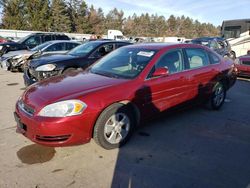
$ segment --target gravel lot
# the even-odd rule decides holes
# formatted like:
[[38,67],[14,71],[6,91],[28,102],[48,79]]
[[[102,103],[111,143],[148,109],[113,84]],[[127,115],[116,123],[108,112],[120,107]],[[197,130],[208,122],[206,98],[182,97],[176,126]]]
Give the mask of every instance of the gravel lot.
[[220,111],[210,111],[200,107],[195,107],[173,113],[166,113],[139,128],[126,146],[122,148],[109,151],[102,149],[93,142],[80,146],[60,148],[50,148],[37,145],[15,132],[15,124],[13,113],[16,100],[24,90],[24,85],[21,73],[12,73],[0,70],[0,152],[0,188],[11,187],[29,188],[66,187],[75,187],[100,188],[115,187],[127,188],[156,187],[191,188],[195,187],[210,188],[243,188],[250,187],[250,79],[238,80],[236,84],[228,93],[225,105]]

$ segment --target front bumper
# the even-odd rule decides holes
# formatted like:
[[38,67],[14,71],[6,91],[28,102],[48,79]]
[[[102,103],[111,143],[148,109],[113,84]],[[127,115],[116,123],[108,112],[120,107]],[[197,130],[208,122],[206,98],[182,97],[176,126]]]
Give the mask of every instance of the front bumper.
[[38,81],[33,75],[31,75],[28,68],[25,68],[24,71],[23,77],[25,86],[28,86]]
[[24,78],[24,83],[27,87],[28,86],[34,83],[51,77],[54,76],[61,74],[62,71],[61,70],[47,71],[36,71],[33,69],[29,68],[25,68],[24,71],[23,80]]
[[5,61],[1,61],[0,64],[1,68],[4,70],[8,70],[7,61],[3,60]]
[[35,116],[30,115],[26,113],[16,105],[16,109],[14,115],[17,122],[17,132],[22,134],[29,139],[34,142],[38,144],[54,147],[61,146],[65,146],[76,145],[85,143],[89,142],[92,136],[92,131],[95,121],[97,113],[84,113],[81,115],[69,117],[61,118],[51,118]]

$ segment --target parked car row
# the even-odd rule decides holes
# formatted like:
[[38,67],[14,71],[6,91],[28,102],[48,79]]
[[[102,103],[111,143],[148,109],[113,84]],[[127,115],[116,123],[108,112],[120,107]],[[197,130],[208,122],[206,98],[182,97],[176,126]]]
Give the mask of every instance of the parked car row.
[[[36,143],[49,146],[65,146],[86,143],[92,138],[101,146],[106,149],[111,149],[119,147],[126,143],[131,136],[135,127],[148,118],[152,117],[157,113],[190,101],[204,102],[212,109],[218,110],[223,105],[228,89],[233,86],[236,80],[236,67],[231,59],[222,57],[212,50],[205,46],[194,44],[163,44],[154,43],[130,45],[130,43],[114,41],[92,41],[78,46],[66,54],[58,55],[43,56],[30,60],[25,68],[24,77],[27,86],[34,82],[39,82],[29,86],[16,103],[16,107],[14,115],[17,123],[17,131]],[[84,71],[71,71],[80,69]]]
[[11,51],[24,50],[31,49],[45,42],[55,40],[70,40],[70,38],[64,34],[58,33],[33,33],[23,38],[17,42],[8,41],[6,42],[0,43],[0,56]]
[[7,70],[13,71],[18,70],[19,70],[23,71],[24,67],[28,61],[36,57],[40,56],[56,54],[63,54],[81,44],[82,43],[72,41],[60,40],[57,40],[53,41],[49,41],[35,47],[29,50],[22,50],[12,51],[3,55],[0,59],[1,61],[2,67],[3,67]]
[[236,59],[235,52],[234,53],[231,49],[231,47],[227,40],[224,39],[219,37],[202,37],[204,38],[199,38],[191,40],[191,43],[203,45],[208,47],[212,49],[219,54],[224,57],[228,57],[234,60],[237,68],[238,74],[238,76],[243,77],[250,77],[250,53],[246,54],[248,55],[241,56]]
[[90,66],[96,61],[107,54],[116,49],[123,46],[131,44],[127,42],[112,41],[100,40],[98,41],[91,41],[78,46],[67,53],[63,54],[58,54],[46,56],[42,56],[38,58],[32,59],[27,65],[24,71],[24,80],[26,86],[30,85],[38,81],[54,76],[62,74],[79,69],[83,70]]

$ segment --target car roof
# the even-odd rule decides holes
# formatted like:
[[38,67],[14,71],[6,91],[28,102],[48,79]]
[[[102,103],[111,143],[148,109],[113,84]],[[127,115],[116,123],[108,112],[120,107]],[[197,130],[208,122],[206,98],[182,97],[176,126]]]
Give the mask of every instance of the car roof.
[[52,44],[59,43],[63,43],[61,42],[66,43],[73,43],[82,44],[80,42],[68,40],[53,40],[49,41],[46,42],[50,42]]
[[41,33],[37,32],[39,33],[31,33],[30,36],[33,35],[63,35],[68,36],[63,33]]
[[201,45],[194,44],[180,43],[141,43],[139,44],[129,45],[128,48],[139,48],[146,49],[161,50],[166,48],[175,47],[196,47],[201,48]]

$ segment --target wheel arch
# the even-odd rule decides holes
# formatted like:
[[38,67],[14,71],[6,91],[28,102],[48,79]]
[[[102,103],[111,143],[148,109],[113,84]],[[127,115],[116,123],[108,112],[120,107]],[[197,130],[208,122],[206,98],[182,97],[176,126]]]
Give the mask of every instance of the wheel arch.
[[229,88],[229,83],[230,83],[228,79],[229,78],[222,78],[218,81],[222,83],[226,90],[230,89]]
[[111,108],[113,107],[111,106],[114,106],[118,104],[121,104],[127,106],[132,110],[134,115],[135,115],[136,125],[137,126],[138,126],[141,119],[141,116],[140,111],[136,104],[135,104],[129,100],[121,100],[123,101],[118,101],[108,105],[101,110],[96,119],[94,125],[92,129],[92,133],[91,134],[93,139],[94,133],[94,129],[97,121],[100,116],[106,109]]

